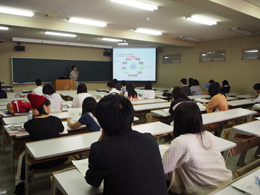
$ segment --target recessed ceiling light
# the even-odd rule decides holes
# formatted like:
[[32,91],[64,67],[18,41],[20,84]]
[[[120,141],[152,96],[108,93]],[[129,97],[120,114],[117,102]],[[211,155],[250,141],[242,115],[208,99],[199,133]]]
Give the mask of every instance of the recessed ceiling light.
[[162,32],[148,29],[140,28],[137,29],[133,31],[139,33],[154,35],[158,35],[156,36],[162,35]]
[[84,19],[82,18],[72,17],[68,19],[68,22],[73,23],[87,25],[100,27],[104,27],[108,25],[106,23],[93,20]]
[[190,17],[186,17],[186,19],[191,21],[203,24],[212,26],[213,25],[217,25],[217,22],[204,17],[198,16],[192,16]]
[[26,10],[16,9],[12,8],[0,7],[0,13],[15,15],[30,17],[34,16],[34,13],[30,11]]
[[178,39],[183,40],[191,41],[196,42],[201,41],[201,39],[196,38],[188,36],[178,36]]
[[74,34],[62,33],[54,32],[46,31],[45,34],[50,35],[60,36],[71,37],[75,37],[78,36]]
[[112,0],[110,1],[126,5],[133,7],[134,7],[150,11],[158,10],[158,7],[154,5],[140,1],[134,0]]
[[0,30],[8,30],[9,28],[8,27],[0,26]]
[[121,42],[124,41],[120,39],[106,38],[101,38],[101,40],[106,41],[117,42]]
[[252,35],[255,33],[248,30],[245,30],[238,27],[234,27],[233,26],[232,31],[243,34],[248,35]]

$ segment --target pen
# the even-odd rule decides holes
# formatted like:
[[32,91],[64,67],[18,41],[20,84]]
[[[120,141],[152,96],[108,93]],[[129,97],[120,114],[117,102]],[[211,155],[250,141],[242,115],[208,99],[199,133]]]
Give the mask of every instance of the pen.
[[260,188],[260,180],[258,176],[255,176],[256,182]]

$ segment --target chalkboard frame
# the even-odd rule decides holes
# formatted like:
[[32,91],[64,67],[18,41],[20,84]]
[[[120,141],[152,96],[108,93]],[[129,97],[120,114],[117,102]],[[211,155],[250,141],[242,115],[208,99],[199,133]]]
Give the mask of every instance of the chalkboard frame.
[[[36,78],[40,78],[44,83],[52,82],[54,80],[59,79],[59,77],[65,76],[69,77],[70,70],[72,65],[76,65],[79,71],[79,82],[104,82],[112,80],[112,61],[99,61],[77,60],[58,59],[38,58],[15,57],[11,57],[11,61],[12,81],[13,84],[30,84],[35,83]],[[58,72],[49,72],[54,66]],[[42,76],[42,73],[44,70],[46,75]],[[34,74],[35,76],[33,77],[29,74]],[[55,63],[55,66],[52,65],[51,63]],[[33,70],[29,69],[33,66]],[[22,64],[26,62],[28,64]],[[35,63],[32,66],[33,61]],[[18,66],[22,66],[19,69]],[[39,70],[43,71],[39,73]],[[57,74],[54,78],[55,73]],[[50,64],[45,64],[43,63],[48,63]],[[61,67],[63,69],[58,69]],[[21,73],[22,70],[22,75]]]

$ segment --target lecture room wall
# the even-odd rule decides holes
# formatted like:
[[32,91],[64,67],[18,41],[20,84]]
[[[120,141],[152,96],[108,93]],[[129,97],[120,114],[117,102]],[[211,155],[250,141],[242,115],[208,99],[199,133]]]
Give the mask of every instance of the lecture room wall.
[[[11,70],[11,62],[10,58],[13,57],[39,58],[52,59],[79,60],[100,61],[111,61],[111,57],[103,56],[104,49],[96,48],[90,48],[74,47],[54,45],[40,44],[24,43],[20,44],[26,47],[25,51],[14,51],[15,42],[5,41],[5,43],[0,44],[0,59],[1,65],[0,80],[4,82],[9,85],[12,85]],[[87,85],[89,90],[93,90],[99,88],[106,88],[106,82],[88,82]],[[14,89],[18,92],[24,89],[31,89],[35,88],[35,85],[19,85],[15,84]]]
[[[160,49],[158,54],[157,81],[158,81],[154,86],[174,87],[175,86],[180,85],[180,81],[182,77],[188,78],[192,77],[198,79],[203,90],[205,90],[205,83],[206,85],[211,78],[221,83],[225,79],[229,81],[231,88],[231,92],[244,93],[253,93],[253,85],[258,82],[260,82],[260,78],[259,74],[260,70],[260,59],[256,60],[241,60],[242,50],[244,48],[252,48],[256,47],[260,48],[260,35],[254,35],[252,36],[241,36],[234,38],[228,38],[220,40],[208,41],[198,43],[195,48],[175,48],[165,47]],[[199,53],[207,51],[215,51],[218,50],[226,50],[226,61],[210,62],[199,62]],[[163,55],[173,54],[177,54],[181,52],[181,63],[166,64],[162,64],[162,59]]]
[[[221,82],[226,78],[230,83],[232,92],[245,93],[252,93],[254,84],[260,81],[258,74],[260,70],[260,60],[241,60],[242,48],[249,48],[260,47],[260,35],[243,37],[230,38],[219,40],[200,42],[193,48],[182,48],[164,47],[159,49],[157,61],[157,81],[153,86],[162,87],[172,87],[180,85],[180,79],[184,77],[188,78],[192,77],[198,79],[204,91],[205,89],[205,84],[211,79]],[[1,69],[0,74],[0,80],[5,82],[7,85],[11,84],[11,74],[10,57],[48,58],[53,59],[91,60],[98,61],[108,61],[112,59],[110,57],[103,56],[103,49],[93,48],[87,48],[63,46],[39,44],[22,43],[22,45],[26,46],[26,51],[22,52],[18,52],[14,50],[15,43],[10,41],[6,41],[0,44],[0,65]],[[212,51],[216,50],[226,50],[226,61],[212,62],[199,62],[199,52]],[[162,64],[162,55],[175,54],[180,52],[182,56],[182,63],[166,64]],[[95,82],[97,83],[88,82],[87,84],[89,90],[94,90],[98,88],[106,88],[106,82]],[[23,89],[31,89],[35,87],[34,85],[14,85],[15,91],[20,91]],[[136,83],[136,86],[140,86],[144,83]]]

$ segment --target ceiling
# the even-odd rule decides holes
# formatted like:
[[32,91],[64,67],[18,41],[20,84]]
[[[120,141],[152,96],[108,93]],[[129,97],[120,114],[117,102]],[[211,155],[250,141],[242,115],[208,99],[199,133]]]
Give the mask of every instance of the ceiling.
[[[157,5],[159,9],[152,12],[126,6],[114,3],[109,0],[0,0],[0,6],[10,7],[24,9],[33,11],[35,14],[32,18],[0,14],[0,25],[10,27],[9,31],[0,31],[0,40],[10,40],[14,37],[49,40],[83,43],[106,45],[116,47],[116,43],[101,41],[100,38],[105,37],[118,38],[126,40],[130,46],[139,47],[167,46],[182,47],[194,47],[196,43],[189,41],[178,40],[178,36],[187,36],[196,38],[204,41],[228,38],[242,36],[246,36],[232,31],[231,28],[236,27],[254,32],[256,34],[260,33],[260,0],[160,0],[142,0]],[[102,21],[108,24],[106,28],[93,27],[68,23],[67,20],[70,17],[78,17]],[[184,19],[192,15],[200,15],[217,20],[217,25],[213,26],[209,26],[192,22]],[[145,35],[133,32],[137,28],[147,28],[162,31],[164,35],[160,36]],[[49,30],[60,32],[68,32],[77,34],[76,38],[68,38],[46,35],[42,32]]]

